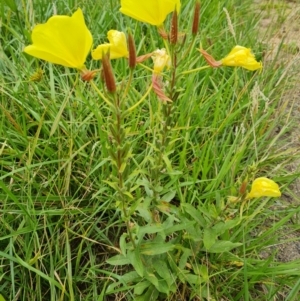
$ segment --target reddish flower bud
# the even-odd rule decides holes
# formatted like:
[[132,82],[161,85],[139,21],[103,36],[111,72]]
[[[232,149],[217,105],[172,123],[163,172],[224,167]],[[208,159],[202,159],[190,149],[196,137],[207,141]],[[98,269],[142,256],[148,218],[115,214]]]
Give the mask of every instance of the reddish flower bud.
[[200,15],[200,2],[198,1],[195,3],[194,14],[192,28],[192,34],[195,35],[197,34],[198,30]]
[[216,68],[222,66],[222,62],[218,61],[217,61],[208,53],[204,50],[202,49],[198,49],[199,51],[203,56],[207,62],[211,67]]
[[102,62],[104,79],[108,92],[115,93],[116,91],[116,85],[112,67],[110,62],[109,53],[105,53],[104,55],[103,53]]
[[153,52],[143,55],[140,56],[136,58],[136,62],[138,63],[142,63],[143,62],[149,58],[153,55]]
[[161,37],[166,40],[168,39],[168,34],[163,27],[158,27],[157,30],[158,28],[158,32]]
[[172,100],[166,96],[163,90],[162,85],[162,79],[160,75],[154,73],[152,76],[152,86],[153,90],[160,100],[165,101],[172,102]]
[[129,68],[134,69],[136,65],[136,51],[134,39],[130,31],[128,34],[128,45],[129,55],[128,60],[129,64]]
[[84,81],[90,81],[95,77],[96,73],[96,71],[87,70],[83,70],[81,73],[81,79]]
[[239,189],[239,194],[244,195],[246,193],[247,185],[247,181],[243,181]]
[[171,44],[175,45],[177,43],[178,37],[178,15],[176,10],[175,9],[172,16],[171,25],[170,33],[170,37],[169,39]]

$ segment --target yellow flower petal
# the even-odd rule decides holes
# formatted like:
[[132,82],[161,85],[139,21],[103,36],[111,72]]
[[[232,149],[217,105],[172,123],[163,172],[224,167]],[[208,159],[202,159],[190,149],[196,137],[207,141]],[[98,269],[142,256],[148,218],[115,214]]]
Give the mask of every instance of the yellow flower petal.
[[81,9],[80,8],[71,16],[59,15],[51,17],[46,23],[35,26],[32,33],[32,45],[25,47],[24,52],[30,55],[50,62],[68,67],[71,67],[79,69],[83,69],[86,58],[91,48],[93,40],[90,32],[86,26]]
[[247,194],[246,199],[256,198],[265,196],[274,197],[280,197],[281,195],[278,184],[274,182],[274,181],[264,177],[261,177],[254,180],[251,189],[250,193]]
[[154,64],[154,73],[159,74],[162,72],[165,67],[170,68],[171,64],[171,60],[165,49],[157,49],[157,50],[153,52],[151,57],[152,57]]
[[253,71],[262,68],[262,63],[256,61],[255,57],[251,51],[251,49],[240,46],[235,46],[227,56],[221,60],[223,66],[227,66],[242,67],[249,70]]
[[166,18],[168,14],[176,9],[179,14],[181,4],[179,0],[121,0],[121,5],[120,12],[133,18],[139,21],[147,23],[158,26],[162,25]]
[[116,30],[109,30],[107,36],[110,43],[100,44],[97,48],[92,51],[92,57],[95,61],[96,60],[102,59],[102,54],[108,52],[109,49],[110,53],[110,59],[115,59],[123,57],[128,57],[128,50],[127,46],[126,37],[124,33]]

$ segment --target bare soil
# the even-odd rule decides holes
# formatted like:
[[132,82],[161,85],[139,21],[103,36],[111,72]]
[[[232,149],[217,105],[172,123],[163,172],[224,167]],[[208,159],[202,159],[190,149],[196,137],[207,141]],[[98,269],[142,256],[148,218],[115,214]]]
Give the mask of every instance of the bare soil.
[[[300,131],[297,124],[300,124],[300,0],[268,0],[264,1],[258,0],[254,0],[255,9],[260,13],[262,17],[259,26],[260,37],[266,45],[265,64],[271,63],[275,60],[285,70],[283,74],[282,78],[288,77],[288,83],[282,97],[282,101],[288,103],[286,110],[287,117],[291,117],[295,121],[295,126],[289,137],[292,146],[300,150]],[[289,262],[300,258],[300,233],[286,233],[285,229],[282,229],[280,244],[271,248],[277,248],[277,260],[283,262]],[[283,197],[282,204],[284,206],[296,207],[300,206],[300,178],[294,182],[290,188],[293,191],[291,195]],[[300,160],[292,163],[290,167],[291,172],[300,171]],[[300,216],[295,216],[291,223],[300,224]],[[266,254],[261,254],[262,257],[268,256],[270,250],[266,250]]]

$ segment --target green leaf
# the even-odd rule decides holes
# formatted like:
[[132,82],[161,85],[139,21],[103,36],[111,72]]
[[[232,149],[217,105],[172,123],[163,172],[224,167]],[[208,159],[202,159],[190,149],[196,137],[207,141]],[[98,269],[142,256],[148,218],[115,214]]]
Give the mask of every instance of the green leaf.
[[201,227],[205,227],[205,226],[207,223],[204,219],[201,213],[194,207],[190,204],[184,203],[182,206],[185,212],[186,211]]
[[186,229],[191,227],[192,226],[196,223],[195,221],[191,221],[189,222],[181,222],[181,223],[168,228],[164,230],[165,235],[168,235],[173,233],[177,231],[186,230]]
[[148,242],[150,243],[145,243],[141,245],[140,250],[141,250],[141,254],[150,255],[156,255],[165,253],[170,251],[174,249],[176,247],[172,244],[168,243],[158,243]]
[[133,266],[135,270],[138,274],[139,276],[143,277],[145,272],[145,268],[143,262],[142,262],[140,253],[138,248],[136,248],[132,251],[128,251],[127,256],[130,261],[131,265]]
[[206,249],[210,249],[211,246],[215,244],[216,240],[218,235],[217,234],[214,230],[215,229],[210,228],[206,228],[205,230],[204,228],[203,242]]
[[106,294],[111,294],[115,292],[115,288],[122,285],[126,286],[129,283],[135,282],[139,282],[141,281],[141,277],[138,275],[136,271],[132,271],[120,276],[119,275],[118,281],[111,284],[107,287]]
[[144,282],[140,282],[135,285],[134,290],[134,294],[137,295],[141,295],[144,291],[147,288],[152,284],[148,281],[142,281]]
[[174,200],[175,194],[176,196],[176,191],[174,190],[172,191],[171,191],[164,195],[161,199],[161,200],[165,202],[170,202],[173,198]]
[[123,173],[127,165],[127,162],[123,162],[121,165],[121,167],[120,167],[118,172],[121,173]]
[[162,225],[164,229],[165,230],[173,226],[174,225],[174,221],[175,219],[174,215],[170,215],[163,223]]
[[[15,12],[17,11],[17,7],[15,1],[13,0],[4,0],[4,2],[5,2],[7,6],[9,6],[11,10]],[[0,297],[0,301],[2,301],[1,299]]]
[[139,227],[137,235],[138,239],[141,240],[144,236],[146,234],[151,234],[158,233],[164,230],[162,224],[157,224],[155,225],[148,225],[140,227]]
[[189,284],[196,285],[200,285],[202,281],[201,277],[198,275],[188,274],[184,276],[186,279],[186,280]]
[[114,256],[110,258],[106,261],[108,264],[117,266],[122,265],[126,265],[131,263],[129,259],[123,255],[121,254]]
[[203,232],[197,224],[192,227],[187,228],[186,230],[186,234],[184,235],[185,239],[187,239],[192,240],[192,241],[197,243],[201,242],[202,244],[203,240]]
[[172,276],[170,272],[170,269],[165,261],[159,259],[157,260],[153,260],[153,265],[158,275],[167,282],[168,286],[170,287],[173,282],[173,279],[177,278],[175,277],[177,276]]
[[220,253],[227,252],[233,249],[242,245],[242,243],[233,243],[229,241],[218,241],[208,249],[206,250],[210,253]]
[[132,200],[134,199],[133,195],[129,192],[126,191],[122,193],[127,196]]
[[212,218],[217,219],[219,215],[219,213],[215,205],[213,204],[208,204],[208,210],[210,217],[214,217]]
[[170,291],[170,287],[165,280],[161,279],[160,281],[159,279],[158,286],[156,287],[159,292],[169,295]]
[[143,180],[137,180],[137,184],[143,186],[148,197],[152,198],[153,196],[153,191],[151,187],[152,187],[150,182],[146,179],[141,179]]
[[139,204],[138,205],[136,209],[136,212],[137,210],[139,214],[146,222],[150,223],[152,220],[152,215],[150,210],[149,209],[149,205],[145,202],[143,202]]
[[186,266],[187,261],[190,256],[192,255],[192,251],[190,249],[186,248],[184,248],[183,253],[179,261],[178,267],[183,270]]
[[116,182],[106,181],[108,180],[103,180],[103,182],[107,184],[115,190],[119,192],[120,192],[119,187],[118,187]]
[[190,274],[189,273],[189,271],[187,270],[183,270],[185,269],[181,270],[178,274],[178,277],[180,281],[180,282],[185,283],[186,283],[187,279],[186,275]]
[[208,268],[206,265],[200,265],[199,272],[202,277],[206,283],[207,282],[209,281]]
[[[199,205],[197,208],[200,213],[201,214],[207,217],[208,220],[211,221],[213,217],[212,215],[210,206],[207,207],[203,205]],[[207,221],[206,224],[207,226]]]
[[200,276],[202,281],[203,282],[207,282],[208,284],[209,279],[208,270],[207,266],[203,265],[195,264],[193,264],[193,269],[194,273]]
[[158,285],[158,280],[156,276],[152,273],[150,273],[146,272],[145,277],[149,282],[151,282],[156,288]]
[[120,238],[120,243],[119,241],[121,252],[124,256],[126,255],[126,251],[127,247],[126,239],[128,236],[128,234],[127,233],[123,233]]
[[140,296],[135,297],[134,301],[157,301],[159,294],[158,290],[152,285],[151,285],[146,292],[146,293]]
[[125,274],[120,277],[120,281],[123,283],[128,283],[137,282],[141,280],[140,276],[138,275],[136,271],[133,271],[129,272]]
[[1,293],[0,296],[0,301],[6,301],[2,295]]
[[240,219],[232,219],[234,220],[229,220],[225,222],[220,222],[215,225],[212,227],[214,231],[218,236],[222,234],[226,231],[230,229],[231,229],[236,226],[240,223]]

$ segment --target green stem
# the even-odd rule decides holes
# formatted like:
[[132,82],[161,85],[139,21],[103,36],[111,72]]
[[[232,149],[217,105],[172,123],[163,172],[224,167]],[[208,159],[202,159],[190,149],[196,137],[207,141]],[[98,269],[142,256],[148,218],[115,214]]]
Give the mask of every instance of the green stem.
[[[174,100],[175,102],[175,95],[176,77],[177,63],[176,51],[175,49],[176,45],[171,45],[170,49],[167,47],[169,55],[171,56],[172,64],[172,71],[170,83],[170,90],[169,97],[173,102],[164,104],[162,110],[164,122],[161,129],[160,127],[161,138],[158,144],[157,142],[155,147],[159,150],[158,153],[155,170],[154,171],[154,176],[155,186],[159,185],[159,178],[160,169],[162,168],[163,158],[169,139],[169,129],[172,123],[171,116]],[[157,203],[159,195],[154,188],[154,198]]]
[[111,103],[98,88],[94,82],[93,80],[91,81],[90,82],[92,86],[100,97],[111,107],[112,105]]
[[212,68],[211,66],[207,65],[208,66],[204,66],[194,69],[181,72],[180,75],[190,74],[191,73],[196,72],[207,69],[208,68]]
[[135,70],[131,69],[130,70],[129,78],[127,82],[127,83],[122,99],[126,99],[125,98],[127,95],[132,81],[133,75],[133,71]]
[[[92,86],[98,94],[105,102],[111,109],[112,117],[115,122],[111,124],[114,128],[114,132],[111,132],[111,134],[114,138],[114,144],[116,152],[115,160],[116,166],[116,173],[118,190],[117,192],[119,200],[121,204],[123,215],[128,233],[134,249],[136,246],[130,227],[129,217],[127,213],[126,207],[127,203],[127,197],[124,193],[124,180],[122,167],[124,162],[123,145],[122,133],[123,115],[122,101],[116,93],[111,94],[110,100],[101,92],[93,81],[90,82]],[[125,97],[129,88],[128,84],[123,97]],[[129,80],[131,81],[132,74]]]
[[182,58],[185,58],[191,51],[191,49],[194,49],[195,39],[196,41],[196,36],[193,36],[192,42],[191,42],[183,55]]
[[129,218],[130,218],[127,213],[127,196],[123,193],[124,187],[124,183],[123,172],[122,168],[124,162],[123,151],[122,127],[123,121],[123,114],[122,101],[119,97],[115,92],[113,95],[113,103],[115,107],[116,127],[115,129],[116,133],[115,139],[117,152],[116,156],[117,162],[117,170],[118,186],[119,190],[118,192],[121,204],[122,204],[122,209],[128,234],[129,234],[130,239],[134,248],[136,247],[135,241],[134,241],[130,227]]

